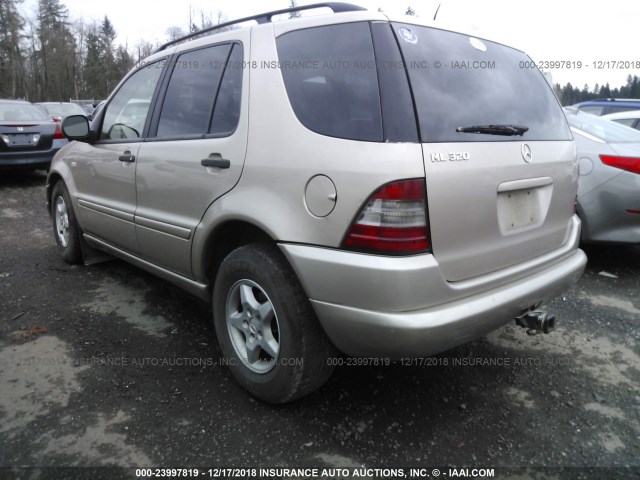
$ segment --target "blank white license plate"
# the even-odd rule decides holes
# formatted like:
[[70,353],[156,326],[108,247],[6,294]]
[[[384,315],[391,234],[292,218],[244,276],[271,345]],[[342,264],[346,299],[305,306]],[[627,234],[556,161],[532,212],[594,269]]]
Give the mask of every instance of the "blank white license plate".
[[9,146],[24,146],[35,145],[34,140],[34,134],[9,134],[8,136],[10,141]]
[[515,230],[527,226],[538,223],[540,219],[540,208],[537,189],[531,189],[517,190],[498,193],[498,214],[501,226],[504,231]]

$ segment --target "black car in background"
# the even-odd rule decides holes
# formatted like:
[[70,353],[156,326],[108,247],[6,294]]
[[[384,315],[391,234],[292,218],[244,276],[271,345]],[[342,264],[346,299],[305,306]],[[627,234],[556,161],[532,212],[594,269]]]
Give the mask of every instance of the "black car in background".
[[26,101],[0,99],[0,169],[48,169],[55,153],[68,142],[61,131],[60,124],[54,121],[38,107]]

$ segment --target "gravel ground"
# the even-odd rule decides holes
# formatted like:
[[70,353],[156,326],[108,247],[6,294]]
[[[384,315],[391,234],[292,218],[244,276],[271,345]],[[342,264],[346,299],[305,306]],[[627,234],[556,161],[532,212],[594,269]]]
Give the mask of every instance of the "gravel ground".
[[[7,174],[0,175],[0,478],[135,478],[135,472],[119,467],[370,468],[441,468],[443,477],[464,473],[446,468],[494,468],[501,478],[639,478],[640,470],[640,247],[589,247],[587,271],[577,285],[547,306],[558,317],[558,328],[549,335],[530,336],[511,324],[480,340],[429,359],[416,366],[338,367],[330,381],[319,392],[290,405],[274,407],[253,399],[237,386],[227,369],[221,363],[208,305],[175,287],[117,259],[90,267],[65,265],[57,253],[44,198],[45,173]],[[73,466],[115,468],[99,470],[40,468]],[[381,478],[369,469],[367,477]]]

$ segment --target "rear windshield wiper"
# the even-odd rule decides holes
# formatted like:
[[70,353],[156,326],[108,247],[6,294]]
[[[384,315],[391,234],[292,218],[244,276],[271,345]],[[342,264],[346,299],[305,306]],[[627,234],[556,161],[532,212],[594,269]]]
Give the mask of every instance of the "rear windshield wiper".
[[456,132],[466,133],[487,134],[493,135],[514,136],[518,135],[521,136],[528,131],[528,127],[516,125],[474,125],[476,126],[460,127],[456,128]]

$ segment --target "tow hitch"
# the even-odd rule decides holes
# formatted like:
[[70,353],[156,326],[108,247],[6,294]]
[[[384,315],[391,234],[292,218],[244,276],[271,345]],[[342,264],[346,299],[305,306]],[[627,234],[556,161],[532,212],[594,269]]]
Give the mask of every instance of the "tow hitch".
[[529,311],[515,318],[515,322],[519,326],[527,329],[527,334],[534,335],[540,332],[547,334],[553,330],[555,326],[555,315],[549,315],[546,311],[537,310]]

